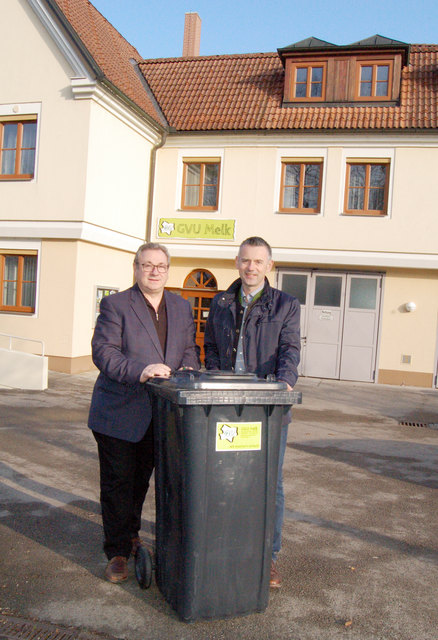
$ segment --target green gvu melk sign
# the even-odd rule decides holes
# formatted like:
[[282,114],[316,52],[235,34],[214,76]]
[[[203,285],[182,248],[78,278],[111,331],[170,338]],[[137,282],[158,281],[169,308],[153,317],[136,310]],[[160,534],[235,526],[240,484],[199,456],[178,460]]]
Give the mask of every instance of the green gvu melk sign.
[[158,220],[158,238],[165,238],[203,239],[217,240],[234,240],[235,228],[235,220],[203,219],[162,218]]

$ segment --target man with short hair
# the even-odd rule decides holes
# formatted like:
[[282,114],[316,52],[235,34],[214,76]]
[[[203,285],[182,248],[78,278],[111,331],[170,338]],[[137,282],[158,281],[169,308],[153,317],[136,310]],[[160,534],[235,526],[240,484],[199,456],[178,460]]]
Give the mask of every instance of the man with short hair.
[[[206,325],[204,343],[206,368],[256,373],[258,377],[264,378],[273,373],[278,380],[286,382],[288,390],[292,390],[298,377],[298,366],[300,358],[300,305],[296,298],[271,287],[266,276],[273,267],[271,246],[261,237],[249,237],[240,246],[236,264],[240,276],[225,292],[217,294],[213,300]],[[287,438],[288,427],[291,417],[289,411],[282,426],[279,459],[270,583],[273,588],[281,587],[281,580],[276,564],[281,545],[281,534],[284,515],[284,498],[282,470]]]
[[122,292],[103,298],[92,341],[93,361],[100,371],[94,389],[90,408],[88,425],[92,430],[98,446],[100,469],[101,504],[104,535],[104,550],[108,559],[105,575],[112,582],[121,582],[128,577],[127,562],[140,545],[141,513],[154,465],[152,411],[149,393],[144,384],[151,376],[168,377],[172,371],[183,367],[199,369],[199,350],[195,342],[195,327],[189,303],[179,296],[164,290],[168,277],[170,257],[166,246],[155,243],[146,243],[139,247],[134,260],[135,285]]

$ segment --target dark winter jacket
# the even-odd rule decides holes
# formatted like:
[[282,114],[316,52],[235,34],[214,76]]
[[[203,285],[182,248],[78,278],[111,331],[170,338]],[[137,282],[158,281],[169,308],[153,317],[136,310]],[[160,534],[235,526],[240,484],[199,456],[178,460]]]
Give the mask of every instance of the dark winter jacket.
[[[294,387],[298,374],[297,368],[300,360],[300,304],[296,298],[270,286],[266,278],[265,285],[261,296],[248,308],[243,329],[243,350],[246,370],[257,374],[258,377],[264,378],[270,374]],[[225,292],[217,294],[212,302],[206,326],[204,342],[205,356],[205,365],[207,369],[232,370],[236,358],[233,352],[236,323],[237,295],[241,286],[241,280],[237,279]]]

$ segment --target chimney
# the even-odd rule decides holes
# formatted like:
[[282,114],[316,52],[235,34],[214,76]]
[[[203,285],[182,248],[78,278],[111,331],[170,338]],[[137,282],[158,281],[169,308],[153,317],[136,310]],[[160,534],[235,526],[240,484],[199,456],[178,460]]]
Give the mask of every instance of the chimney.
[[191,12],[185,14],[184,38],[183,45],[183,51],[182,56],[185,57],[199,56],[200,47],[201,25],[201,20],[197,12]]

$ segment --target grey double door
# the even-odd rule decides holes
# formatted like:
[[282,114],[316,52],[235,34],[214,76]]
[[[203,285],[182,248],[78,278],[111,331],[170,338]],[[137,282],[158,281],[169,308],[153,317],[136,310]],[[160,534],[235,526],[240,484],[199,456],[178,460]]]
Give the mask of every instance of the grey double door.
[[375,375],[381,295],[382,274],[367,274],[308,271],[285,271],[279,272],[279,288],[297,297],[301,305],[301,323],[302,349],[300,369],[300,375],[314,377],[359,381],[374,381]]

